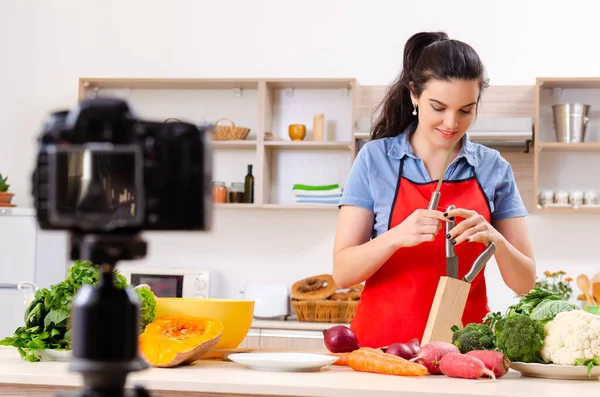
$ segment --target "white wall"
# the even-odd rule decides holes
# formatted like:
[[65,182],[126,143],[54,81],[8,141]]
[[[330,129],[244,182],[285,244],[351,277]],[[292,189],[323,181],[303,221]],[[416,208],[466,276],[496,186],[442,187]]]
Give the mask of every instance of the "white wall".
[[[445,30],[453,37],[469,42],[482,55],[493,85],[532,85],[536,76],[597,76],[600,54],[597,50],[599,1],[572,1],[564,8],[564,2],[515,0],[500,2],[467,1],[309,0],[298,2],[276,0],[220,1],[64,0],[60,1],[2,0],[0,4],[0,172],[8,174],[19,206],[30,206],[29,177],[34,157],[34,140],[46,112],[76,103],[78,77],[355,77],[365,85],[388,84],[400,68],[403,44],[409,36],[420,30]],[[224,275],[226,295],[236,294],[246,280],[263,279],[288,282],[313,273],[330,271],[332,243],[336,219],[335,212],[305,213],[220,211],[216,213],[216,229],[208,235],[152,238],[150,262],[216,268]],[[570,216],[532,216],[529,223],[540,270],[562,268],[572,274],[599,269],[598,217]],[[491,285],[492,305],[504,307],[510,295],[496,278]],[[301,227],[298,221],[310,221],[309,227]],[[281,219],[285,226],[275,225]]]

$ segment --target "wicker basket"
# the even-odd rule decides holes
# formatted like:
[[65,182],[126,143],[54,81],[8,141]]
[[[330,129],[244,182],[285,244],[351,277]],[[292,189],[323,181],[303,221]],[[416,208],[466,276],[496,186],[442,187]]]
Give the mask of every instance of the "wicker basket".
[[346,300],[348,301],[320,300],[292,300],[292,306],[298,317],[298,321],[304,322],[344,323],[350,323],[354,316],[358,301]]
[[[245,140],[251,130],[248,128],[236,126],[232,120],[225,118],[221,118],[215,122],[214,128],[211,132],[213,140]],[[227,121],[231,123],[231,126],[220,126],[218,122]]]

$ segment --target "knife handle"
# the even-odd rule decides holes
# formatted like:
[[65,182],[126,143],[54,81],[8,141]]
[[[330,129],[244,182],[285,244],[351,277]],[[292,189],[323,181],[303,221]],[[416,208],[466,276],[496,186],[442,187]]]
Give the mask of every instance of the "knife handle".
[[487,263],[494,253],[496,248],[495,243],[491,242],[488,246],[479,256],[475,261],[472,266],[468,273],[464,276],[463,281],[471,283]]
[[440,196],[440,192],[438,191],[434,191],[432,194],[428,207],[428,210],[435,210],[437,207],[439,202]]

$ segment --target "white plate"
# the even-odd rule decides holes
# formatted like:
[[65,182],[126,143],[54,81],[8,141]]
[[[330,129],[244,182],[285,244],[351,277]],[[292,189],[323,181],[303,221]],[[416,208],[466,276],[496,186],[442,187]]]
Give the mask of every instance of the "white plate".
[[60,350],[46,349],[44,350],[40,350],[36,351],[42,361],[58,361],[67,362],[72,360],[72,350]]
[[597,380],[600,375],[600,366],[594,366],[589,377],[587,372],[588,370],[587,366],[562,365],[550,364],[528,363],[518,362],[514,362],[509,366],[513,369],[520,372],[524,376],[541,378],[575,380]]
[[280,352],[276,353],[238,353],[229,355],[228,358],[232,361],[246,366],[252,369],[270,371],[318,371],[324,366],[329,365],[336,361],[339,357],[318,354],[306,353],[291,353]]

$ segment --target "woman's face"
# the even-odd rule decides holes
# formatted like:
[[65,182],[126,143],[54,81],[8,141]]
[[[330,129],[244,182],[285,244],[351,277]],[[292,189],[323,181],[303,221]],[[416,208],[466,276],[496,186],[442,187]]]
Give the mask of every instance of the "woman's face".
[[431,79],[427,84],[420,98],[412,97],[412,101],[417,104],[418,120],[418,130],[422,133],[432,146],[447,149],[462,138],[472,123],[476,114],[476,107],[479,94],[479,85],[477,80],[454,80],[446,81]]

